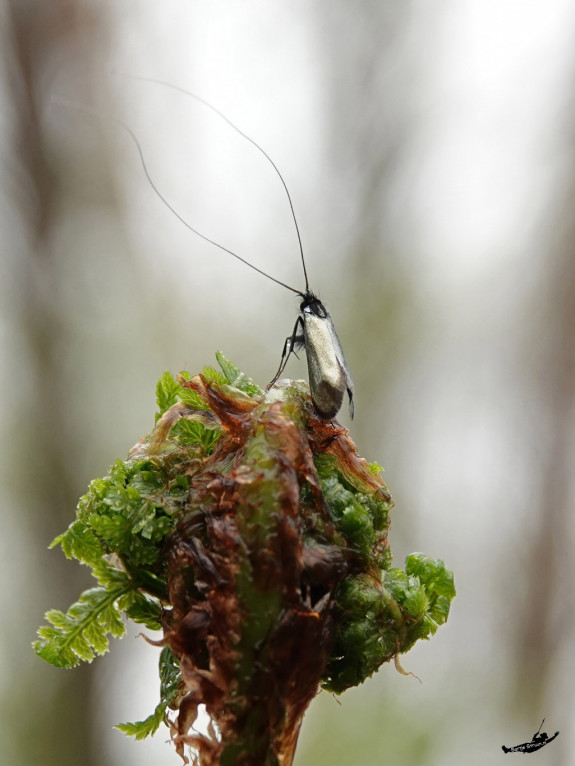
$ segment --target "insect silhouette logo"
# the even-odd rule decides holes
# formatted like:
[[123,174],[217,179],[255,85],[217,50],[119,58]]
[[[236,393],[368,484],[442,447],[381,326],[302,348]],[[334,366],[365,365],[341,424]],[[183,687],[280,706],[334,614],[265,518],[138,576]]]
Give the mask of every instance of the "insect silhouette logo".
[[520,752],[524,754],[534,752],[549,744],[551,742],[559,735],[559,731],[556,731],[554,735],[550,737],[544,732],[540,732],[545,719],[543,719],[539,728],[533,736],[531,741],[510,747],[502,746],[502,748],[505,753],[516,752]]

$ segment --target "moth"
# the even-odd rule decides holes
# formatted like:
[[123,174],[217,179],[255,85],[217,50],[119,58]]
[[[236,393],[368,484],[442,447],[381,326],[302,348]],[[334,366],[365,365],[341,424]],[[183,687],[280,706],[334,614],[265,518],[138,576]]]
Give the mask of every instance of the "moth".
[[354,416],[354,386],[341,344],[331,317],[324,304],[310,289],[301,238],[292,200],[285,181],[277,166],[263,148],[236,126],[228,117],[207,101],[191,92],[167,82],[137,77],[136,79],[154,83],[169,87],[191,97],[217,115],[259,151],[271,165],[279,177],[287,196],[297,235],[305,282],[305,290],[298,290],[267,273],[234,252],[208,237],[191,225],[179,214],[160,191],[151,177],[138,139],[127,125],[120,123],[135,142],[146,177],[156,194],[179,220],[196,235],[234,257],[264,276],[300,296],[299,314],[292,333],[285,341],[278,370],[276,374],[268,385],[268,389],[275,384],[282,374],[291,355],[301,348],[305,349],[312,402],[318,414],[324,419],[329,420],[334,418],[341,408],[345,394],[348,394],[350,415]]

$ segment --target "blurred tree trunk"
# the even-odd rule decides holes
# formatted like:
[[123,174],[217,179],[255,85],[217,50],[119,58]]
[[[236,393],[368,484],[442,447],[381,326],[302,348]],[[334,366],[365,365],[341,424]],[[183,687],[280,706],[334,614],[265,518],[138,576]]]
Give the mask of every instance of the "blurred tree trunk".
[[[330,182],[330,193],[341,213],[348,221],[349,237],[342,262],[347,264],[348,273],[338,280],[345,294],[346,318],[338,320],[338,328],[347,320],[347,329],[338,331],[354,341],[345,348],[351,368],[357,378],[360,409],[393,429],[395,405],[391,400],[402,356],[413,352],[411,329],[405,316],[413,316],[413,279],[397,245],[397,228],[393,221],[395,185],[411,135],[413,90],[397,88],[398,70],[409,79],[409,51],[405,40],[413,8],[410,1],[399,5],[369,1],[357,4],[329,3],[318,6],[318,41],[323,50],[327,99],[326,142],[329,167],[334,175]],[[372,428],[362,432],[361,423],[371,420],[358,418],[353,428],[360,444],[367,440],[366,449],[379,447],[379,436],[374,436]],[[342,52],[341,29],[349,29]]]
[[539,496],[534,499],[535,520],[530,538],[524,537],[524,531],[518,530],[517,544],[523,552],[526,600],[515,621],[516,679],[513,695],[514,707],[524,713],[529,711],[534,722],[546,715],[549,719],[556,694],[551,684],[557,677],[557,666],[573,638],[572,611],[572,585],[575,574],[570,539],[572,523],[575,413],[575,226],[573,215],[575,204],[575,164],[572,163],[572,177],[564,192],[563,204],[553,210],[549,223],[549,245],[542,278],[537,280],[536,295],[531,295],[526,312],[524,351],[529,378],[534,381],[534,411],[527,416],[538,432],[530,437],[538,452],[532,455],[532,470],[539,479]]
[[[20,0],[9,0],[5,9],[2,55],[7,91],[6,118],[11,119],[7,178],[10,190],[8,226],[4,238],[6,262],[12,288],[5,311],[14,333],[16,353],[9,366],[13,397],[8,436],[10,447],[8,489],[21,498],[20,517],[12,523],[23,525],[26,550],[44,550],[56,533],[66,528],[78,498],[73,479],[77,465],[71,443],[80,443],[66,382],[66,334],[71,323],[61,286],[65,279],[65,259],[54,244],[54,235],[60,225],[66,157],[59,155],[43,119],[60,66],[79,79],[89,72],[96,41],[103,31],[92,7],[88,17],[85,5],[73,0],[53,0],[49,3]],[[24,636],[18,623],[6,646],[14,676],[8,699],[3,700],[5,733],[3,739],[12,764],[45,764],[62,766],[91,765],[101,760],[89,747],[92,718],[92,668],[66,673],[44,665],[40,659],[34,658],[30,644],[42,615],[36,611],[39,604],[65,607],[75,599],[84,582],[62,557],[46,553],[46,561],[41,558],[31,594],[18,588],[15,619],[24,612]],[[34,576],[20,571],[21,585]],[[15,568],[19,563],[16,552],[8,563]]]
[[[402,468],[406,442],[396,397],[401,376],[418,350],[425,328],[421,324],[421,311],[414,300],[416,281],[412,260],[404,257],[402,225],[396,221],[396,183],[404,171],[403,164],[415,126],[413,114],[418,92],[412,87],[398,87],[398,82],[410,83],[414,80],[413,63],[408,39],[413,2],[397,4],[368,0],[359,4],[325,3],[318,6],[318,41],[323,49],[327,99],[326,138],[328,168],[333,174],[329,189],[341,216],[347,218],[349,233],[341,260],[347,271],[339,277],[330,294],[343,296],[339,300],[346,309],[344,316],[337,315],[339,336],[352,340],[343,346],[356,384],[356,419],[353,430],[358,446],[368,454],[378,454],[390,476],[395,476],[390,490],[401,494]],[[394,523],[395,544],[401,549],[402,517],[399,513]],[[385,424],[385,440],[380,430],[372,428],[374,422]],[[341,29],[349,30],[342,50]],[[409,525],[417,523],[412,514]]]

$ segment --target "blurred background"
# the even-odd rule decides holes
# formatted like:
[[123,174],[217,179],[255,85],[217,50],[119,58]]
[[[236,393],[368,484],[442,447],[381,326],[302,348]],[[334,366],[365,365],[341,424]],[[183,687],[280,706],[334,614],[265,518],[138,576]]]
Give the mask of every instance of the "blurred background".
[[[66,608],[90,582],[87,572],[46,545],[71,522],[79,495],[153,426],[155,383],[165,369],[199,371],[219,349],[262,385],[272,377],[297,313],[297,298],[193,235],[160,202],[145,179],[135,146],[118,121],[135,131],[157,186],[189,224],[286,282],[304,288],[296,237],[281,184],[261,155],[209,111],[179,92],[129,76],[156,78],[193,91],[212,102],[264,147],[281,169],[294,199],[312,284],[332,312],[355,381],[356,418],[351,429],[362,456],[380,462],[396,502],[390,540],[396,566],[413,550],[442,558],[455,573],[458,594],[448,624],[401,659],[423,682],[399,675],[391,665],[338,700],[324,692],[312,704],[304,723],[295,766],[398,766],[507,763],[501,748],[529,740],[545,715],[544,730],[561,736],[536,756],[539,766],[574,763],[574,528],[575,310],[574,143],[575,7],[569,1],[377,0],[254,0],[81,2],[77,0],[6,0],[1,6],[0,144],[2,249],[0,287],[2,469],[1,506],[2,603],[0,761],[7,765],[160,766],[179,763],[163,729],[152,741],[134,742],[111,728],[116,723],[146,717],[157,703],[157,650],[136,637],[136,626],[90,667],[60,672],[35,657],[29,646],[47,608]],[[287,374],[305,378],[305,362],[291,359]]]

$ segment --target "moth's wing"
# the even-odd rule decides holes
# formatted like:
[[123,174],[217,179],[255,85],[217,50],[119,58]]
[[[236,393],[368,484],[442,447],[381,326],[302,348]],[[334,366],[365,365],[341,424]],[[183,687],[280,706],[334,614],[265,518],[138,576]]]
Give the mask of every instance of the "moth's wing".
[[345,379],[345,387],[348,395],[350,416],[353,420],[354,414],[354,386],[350,371],[345,358],[341,343],[338,337],[331,319],[328,314],[329,324],[333,339],[333,342],[339,366]]
[[353,383],[348,369],[340,342],[328,313],[325,317],[318,317],[312,314],[304,314],[304,333],[310,386],[313,402],[320,415],[326,419],[332,419],[340,410],[346,390],[350,400],[350,411],[353,418]]

